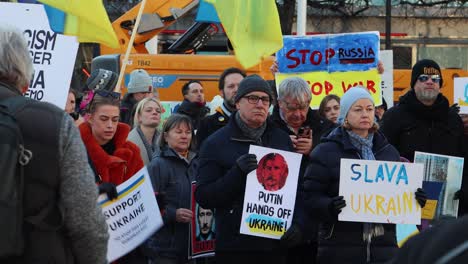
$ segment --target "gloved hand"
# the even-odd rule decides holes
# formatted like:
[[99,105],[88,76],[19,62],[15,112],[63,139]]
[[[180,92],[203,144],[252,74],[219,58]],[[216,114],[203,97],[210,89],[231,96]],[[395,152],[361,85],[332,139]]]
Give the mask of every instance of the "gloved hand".
[[454,194],[453,200],[460,200],[463,196],[464,198],[464,191],[460,189],[461,190],[456,191]]
[[416,192],[415,193],[415,198],[421,207],[422,208],[424,208],[425,205],[427,200],[427,195],[425,191],[421,188],[418,188]]
[[257,168],[258,167],[256,155],[254,154],[245,154],[241,156],[236,160],[236,163],[240,170],[246,175]]
[[280,241],[281,243],[288,247],[294,247],[298,245],[302,242],[303,236],[302,232],[299,227],[295,224],[294,224],[281,236]]
[[452,105],[451,104],[450,109],[454,111],[458,114],[460,111],[460,105],[459,107],[458,103],[456,103]]
[[112,183],[108,182],[103,182],[98,186],[99,194],[101,194],[106,193],[109,199],[112,200],[117,198],[118,196],[117,190],[116,189],[116,185]]
[[341,213],[341,209],[345,207],[346,206],[346,202],[343,198],[345,197],[341,196],[335,196],[337,197],[333,197],[331,202],[329,205],[329,210],[332,215],[337,216],[338,216],[339,213]]

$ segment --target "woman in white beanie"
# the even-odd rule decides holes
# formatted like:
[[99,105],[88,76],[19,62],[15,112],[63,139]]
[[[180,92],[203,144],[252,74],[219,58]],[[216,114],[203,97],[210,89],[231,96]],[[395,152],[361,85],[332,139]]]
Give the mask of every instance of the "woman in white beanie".
[[[382,263],[388,261],[395,255],[397,248],[395,224],[380,224],[357,222],[338,222],[338,215],[346,205],[346,201],[339,195],[340,163],[341,158],[354,159],[396,161],[401,160],[398,151],[392,146],[378,129],[378,125],[375,121],[375,107],[373,99],[367,90],[362,87],[355,87],[347,91],[340,100],[341,109],[338,121],[340,126],[331,131],[311,153],[311,163],[307,169],[304,180],[305,202],[306,211],[320,223],[318,243],[318,263]],[[416,193],[416,199],[422,208],[426,201],[425,193],[421,188]]]

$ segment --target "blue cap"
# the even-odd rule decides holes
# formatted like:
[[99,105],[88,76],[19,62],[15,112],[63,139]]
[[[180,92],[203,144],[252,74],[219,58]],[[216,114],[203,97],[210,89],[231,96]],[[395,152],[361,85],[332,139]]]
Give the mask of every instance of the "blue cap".
[[340,102],[340,114],[338,118],[338,122],[339,124],[343,124],[348,112],[351,107],[357,100],[362,99],[368,99],[375,105],[374,101],[371,95],[368,91],[368,90],[361,86],[358,86],[351,88],[341,97]]

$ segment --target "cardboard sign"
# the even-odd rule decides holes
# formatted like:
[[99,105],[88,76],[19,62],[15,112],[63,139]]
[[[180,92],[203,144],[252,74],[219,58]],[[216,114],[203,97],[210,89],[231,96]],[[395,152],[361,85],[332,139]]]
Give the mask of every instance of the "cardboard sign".
[[380,59],[383,64],[384,68],[384,72],[381,75],[381,85],[383,97],[385,99],[388,108],[393,107],[393,100],[394,100],[393,96],[394,92],[393,69],[394,69],[393,64],[393,51],[391,50],[383,50],[381,51],[380,52]]
[[102,209],[108,225],[109,236],[107,258],[109,262],[113,261],[128,253],[146,240],[155,232],[162,227],[163,222],[153,189],[149,175],[146,166],[129,179],[117,187],[118,194],[118,198],[114,200],[109,200],[105,194],[100,196],[98,202]]
[[458,77],[460,78],[454,78],[454,102],[459,104],[460,108],[460,113],[464,114],[468,114],[468,78],[466,77],[462,77],[464,78]]
[[380,38],[378,32],[363,32],[359,33],[354,33],[332,34],[308,36],[283,36],[284,47],[277,52],[278,68],[280,73],[290,73],[313,72],[320,71],[324,72],[363,71],[369,70],[377,67],[379,55]]
[[0,23],[13,26],[23,31],[25,37],[27,42],[34,68],[34,73],[28,90],[24,96],[40,101],[50,102],[63,110],[65,107],[66,103],[78,47],[78,43],[75,37],[66,36],[53,32],[50,28],[46,14],[43,5],[33,4],[0,3]]
[[215,211],[214,209],[207,209],[200,207],[198,203],[196,203],[194,195],[196,189],[196,185],[194,182],[192,185],[192,201],[191,205],[193,216],[191,226],[191,254],[192,258],[206,257],[210,256],[214,256],[216,239],[216,235],[215,230],[216,230]]
[[259,163],[257,169],[248,174],[246,184],[243,208],[243,212],[241,220],[240,233],[250,235],[269,238],[278,239],[283,235],[292,224],[300,166],[302,155],[295,153],[268,148],[251,145],[248,153],[255,154]]
[[382,101],[382,94],[380,85],[381,81],[380,75],[378,73],[377,69],[357,73],[355,72],[338,72],[331,74],[324,72],[312,72],[297,74],[287,74],[277,73],[275,76],[277,84],[279,84],[285,79],[291,77],[300,77],[307,81],[310,86],[310,89],[312,93],[312,98],[310,106],[314,109],[318,109],[321,102],[326,95],[330,94],[334,94],[340,97],[349,89],[358,85],[365,87],[370,93],[373,98],[376,105],[380,105]]
[[457,217],[458,213],[458,200],[453,200],[455,192],[461,189],[461,186],[463,174],[464,158],[430,153],[419,152],[415,152],[414,163],[419,163],[424,164],[424,180],[429,181],[442,183],[442,189],[440,197],[435,205],[436,209],[434,219],[437,219],[441,217]]
[[338,216],[339,221],[369,222],[378,223],[413,224],[420,224],[421,218],[421,209],[415,198],[415,193],[417,189],[422,187],[423,175],[423,166],[416,164],[396,162],[378,161],[345,159],[341,159],[340,174],[339,192],[346,202],[346,206]]
[[289,77],[301,77],[307,81],[313,94],[310,106],[316,110],[320,103],[325,96],[329,94],[333,94],[341,96],[350,88],[359,85],[367,88],[373,97],[376,105],[380,105],[382,101],[381,77],[377,70],[379,58],[379,48],[380,42],[378,32],[363,32],[361,33],[332,34],[301,37],[293,36],[285,36],[283,48],[277,52],[278,69],[279,71],[275,76],[277,87],[285,79]]

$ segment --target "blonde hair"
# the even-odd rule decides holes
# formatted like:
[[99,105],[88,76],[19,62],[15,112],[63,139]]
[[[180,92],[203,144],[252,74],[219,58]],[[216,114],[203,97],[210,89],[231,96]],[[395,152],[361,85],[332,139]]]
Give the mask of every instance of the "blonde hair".
[[160,102],[160,101],[154,98],[150,97],[151,98],[145,98],[143,99],[137,104],[134,116],[133,122],[133,126],[136,127],[139,125],[138,118],[139,114],[140,116],[145,105],[149,102],[153,102],[157,104],[160,108],[162,112],[163,108],[161,103]]

